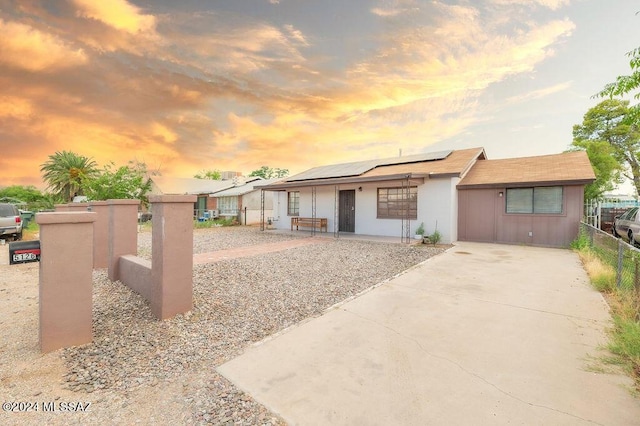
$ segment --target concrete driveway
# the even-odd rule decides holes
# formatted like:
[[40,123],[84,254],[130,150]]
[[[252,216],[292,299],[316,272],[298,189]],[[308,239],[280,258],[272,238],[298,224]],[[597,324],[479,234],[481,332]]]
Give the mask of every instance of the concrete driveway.
[[599,361],[606,340],[605,329],[611,324],[608,308],[600,295],[592,289],[576,254],[566,250],[459,242],[453,249],[317,317],[250,348],[242,355],[219,367],[218,371],[292,425],[439,425],[443,424],[606,425],[640,425],[640,401],[630,394],[631,380]]

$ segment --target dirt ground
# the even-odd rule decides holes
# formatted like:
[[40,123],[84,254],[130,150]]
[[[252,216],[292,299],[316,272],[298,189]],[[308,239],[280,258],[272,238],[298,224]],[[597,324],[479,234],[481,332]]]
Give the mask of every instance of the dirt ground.
[[[0,402],[4,405],[0,412],[0,424],[24,425],[37,424],[98,424],[94,421],[97,413],[100,418],[109,418],[109,412],[113,413],[111,420],[128,422],[138,418],[153,419],[156,404],[169,404],[170,402],[157,400],[162,397],[145,389],[140,389],[129,396],[127,403],[114,400],[118,405],[113,407],[114,401],[107,405],[99,392],[89,394],[74,392],[65,388],[64,376],[66,369],[59,351],[42,354],[39,347],[38,322],[39,262],[9,265],[9,242],[0,246],[0,329],[2,333],[0,340]],[[52,403],[59,407],[61,403],[91,403],[87,413],[69,412],[43,413],[43,403]],[[21,403],[39,404],[39,411],[18,412],[5,409],[5,403]],[[181,422],[179,417],[170,420]],[[178,389],[172,394],[180,394]],[[169,424],[164,421],[157,424]]]
[[[61,400],[74,400],[78,397],[70,391],[62,388],[62,376],[65,370],[63,363],[58,353],[41,354],[39,348],[38,325],[38,279],[39,262],[9,265],[9,243],[0,246],[0,327],[4,336],[0,341],[0,366],[15,366],[10,371],[4,368],[0,375],[0,397],[2,403],[23,400],[28,397],[32,399],[52,395]],[[3,412],[0,416],[13,414]]]

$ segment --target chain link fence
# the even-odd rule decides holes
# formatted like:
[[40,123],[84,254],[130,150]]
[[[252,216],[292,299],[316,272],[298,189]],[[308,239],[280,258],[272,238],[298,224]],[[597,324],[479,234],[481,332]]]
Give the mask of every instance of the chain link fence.
[[610,265],[616,272],[616,285],[619,289],[634,290],[640,295],[640,250],[632,246],[621,239],[615,237],[589,224],[581,222],[581,234],[588,236],[590,247],[595,254],[604,262]]

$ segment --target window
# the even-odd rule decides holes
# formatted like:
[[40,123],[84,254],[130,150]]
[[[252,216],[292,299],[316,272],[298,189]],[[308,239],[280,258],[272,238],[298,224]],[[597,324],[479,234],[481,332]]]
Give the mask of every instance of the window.
[[632,208],[626,212],[621,216],[620,215],[620,219],[625,220],[634,221],[636,217],[637,211],[638,213],[638,208]]
[[288,215],[291,216],[298,216],[299,214],[299,208],[300,192],[298,191],[290,191],[292,192],[288,192]]
[[196,217],[202,217],[207,208],[207,198],[209,197],[203,196],[199,196],[196,203],[194,203],[195,209]]
[[513,214],[561,214],[563,206],[563,188],[558,185],[553,187],[514,188],[507,189],[506,198],[506,213]]
[[417,219],[417,187],[403,188],[397,186],[392,188],[378,188],[377,201],[377,218],[402,218]]
[[234,215],[238,214],[238,196],[224,196],[218,198],[218,207],[220,215]]

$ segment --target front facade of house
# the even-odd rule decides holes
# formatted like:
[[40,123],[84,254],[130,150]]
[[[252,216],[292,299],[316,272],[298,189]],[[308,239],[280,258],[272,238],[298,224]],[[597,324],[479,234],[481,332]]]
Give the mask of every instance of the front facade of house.
[[387,236],[410,239],[420,224],[424,224],[426,234],[439,230],[443,243],[457,240],[457,196],[456,185],[474,163],[485,157],[483,148],[465,150],[440,152],[421,155],[369,161],[315,168],[265,188],[275,192],[273,222],[278,229],[291,229],[291,217],[298,217],[327,219],[327,232],[336,234],[344,232],[365,235]]
[[262,216],[270,218],[273,214],[273,197],[268,197],[262,198],[262,193],[258,186],[268,184],[272,181],[266,181],[259,177],[251,177],[243,179],[237,180],[235,186],[231,188],[211,194],[210,198],[214,200],[218,208],[219,216],[227,218],[236,218],[240,224],[245,225],[259,224]]
[[197,200],[194,204],[194,218],[204,217],[206,213],[211,213],[218,209],[217,203],[215,198],[210,197],[210,194],[224,190],[233,187],[233,180],[219,180],[188,178],[182,178],[159,176],[155,176],[151,178],[152,184],[151,194],[158,195],[179,195],[188,194],[197,196]]
[[457,240],[512,243],[548,246],[566,246],[575,238],[582,213],[584,185],[592,181],[595,177],[585,152],[502,160],[487,160],[483,148],[446,151],[422,155],[317,167],[264,188],[274,192],[273,223],[277,229],[291,229],[291,217],[326,219],[329,234],[351,233],[363,235],[396,236],[403,241],[411,239],[417,228],[423,223],[426,236],[437,230],[441,235],[441,243],[450,243]]

